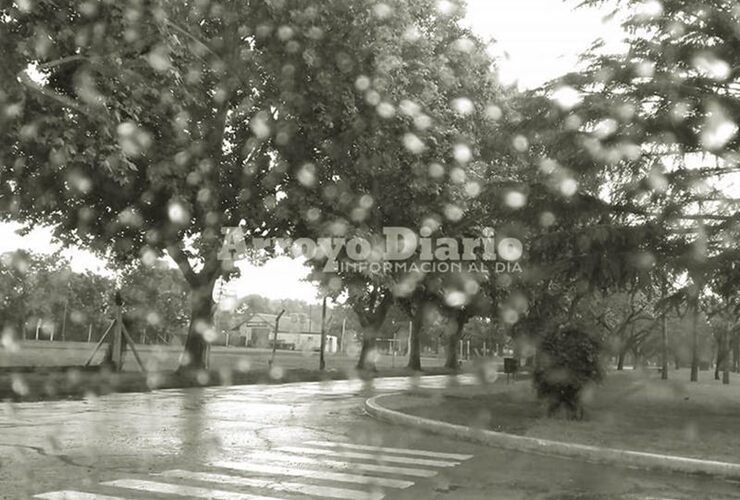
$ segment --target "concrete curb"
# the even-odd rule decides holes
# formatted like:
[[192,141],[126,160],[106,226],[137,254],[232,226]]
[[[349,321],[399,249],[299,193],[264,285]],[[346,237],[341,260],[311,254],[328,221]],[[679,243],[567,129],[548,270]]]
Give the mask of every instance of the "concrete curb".
[[735,478],[740,478],[740,463],[733,463],[610,448],[606,448],[541,439],[467,427],[424,418],[388,409],[380,405],[378,400],[400,393],[375,396],[365,401],[364,406],[366,413],[375,418],[392,423],[409,426],[430,432],[471,442],[516,451],[574,458],[593,463],[616,465],[633,468],[708,475]]

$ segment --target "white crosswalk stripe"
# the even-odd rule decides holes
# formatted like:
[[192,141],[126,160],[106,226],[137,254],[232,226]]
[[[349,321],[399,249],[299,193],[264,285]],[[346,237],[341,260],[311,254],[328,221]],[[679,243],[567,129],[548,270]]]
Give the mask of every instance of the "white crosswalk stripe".
[[173,470],[160,473],[162,477],[187,480],[191,480],[241,486],[249,486],[257,488],[269,489],[281,492],[291,492],[308,494],[320,498],[332,498],[346,500],[380,500],[385,496],[379,492],[368,492],[350,489],[280,481],[258,479],[222,474],[193,472],[181,470]]
[[280,451],[285,451],[294,453],[298,453],[320,455],[336,455],[343,458],[364,459],[380,462],[400,463],[436,467],[454,467],[460,465],[459,462],[425,459],[384,454],[377,454],[343,451],[338,452],[326,449],[302,447],[285,446],[277,449]]
[[348,443],[320,441],[308,441],[304,444],[315,446],[334,448],[343,448],[379,452],[409,455],[454,460],[466,460],[472,457],[471,455],[437,452],[432,451],[394,448]]
[[121,497],[104,495],[70,490],[65,490],[63,491],[56,491],[34,495],[34,498],[37,498],[47,500],[127,500]]
[[427,469],[353,462],[341,461],[318,457],[311,457],[278,452],[266,451],[254,451],[249,454],[249,458],[262,463],[269,462],[280,462],[296,464],[311,464],[324,466],[336,470],[347,470],[389,474],[394,475],[418,477],[434,477],[437,473],[435,470]]
[[[183,497],[222,500],[282,500],[269,493],[294,498],[296,494],[314,498],[344,500],[382,500],[389,489],[410,489],[419,478],[432,478],[442,469],[458,466],[463,461],[470,459],[472,455],[419,449],[387,447],[357,443],[314,440],[305,442],[303,446],[285,446],[272,450],[255,450],[248,452],[243,460],[214,460],[207,464],[211,470],[205,471],[175,469],[150,474],[150,478],[122,478],[100,483],[106,493],[84,492],[73,490],[62,490],[37,494],[33,497],[44,500],[124,500],[132,498],[149,498],[153,495],[171,495]],[[125,490],[121,497],[105,494],[113,488]],[[301,478],[293,481],[285,481],[289,478]]]
[[406,488],[413,485],[413,482],[402,480],[337,472],[333,472],[311,469],[297,468],[275,465],[269,465],[252,462],[219,461],[213,463],[212,466],[223,468],[263,474],[270,474],[283,475],[297,477],[305,477],[335,481],[396,488]]
[[270,497],[213,489],[176,484],[164,483],[152,481],[132,479],[122,479],[101,483],[102,485],[144,491],[152,493],[160,493],[216,500],[281,500],[274,497]]

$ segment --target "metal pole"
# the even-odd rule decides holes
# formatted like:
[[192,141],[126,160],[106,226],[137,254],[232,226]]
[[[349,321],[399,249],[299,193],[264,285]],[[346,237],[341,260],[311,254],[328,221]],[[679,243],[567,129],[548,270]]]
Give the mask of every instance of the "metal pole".
[[63,313],[63,319],[61,332],[61,336],[63,343],[66,339],[66,323],[68,310],[69,296],[66,297]]
[[392,343],[392,368],[396,367],[395,366],[395,361],[397,348],[396,347],[397,337],[397,333],[398,332],[394,331]]
[[87,344],[91,342],[92,330],[92,325],[90,322],[88,332]]
[[117,303],[115,314],[115,323],[113,331],[112,359],[111,359],[115,371],[121,371],[122,367],[122,320],[121,305]]
[[412,321],[409,321],[408,337],[407,348],[407,353],[410,359],[411,354],[412,336],[412,329],[413,329],[412,325]]
[[319,366],[320,370],[325,370],[325,347],[326,337],[325,326],[326,304],[327,298],[328,297],[324,296],[322,302],[321,325],[320,350],[320,355]]
[[342,323],[341,338],[341,351],[346,354],[345,339],[346,319],[347,318],[344,318]]

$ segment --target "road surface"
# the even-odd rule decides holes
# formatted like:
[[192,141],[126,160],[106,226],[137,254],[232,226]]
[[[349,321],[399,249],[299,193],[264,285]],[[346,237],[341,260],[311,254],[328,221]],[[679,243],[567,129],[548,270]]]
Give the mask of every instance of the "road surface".
[[[460,499],[668,499],[740,498],[740,484],[707,478],[655,473],[584,464],[576,461],[506,451],[456,441],[378,422],[363,414],[362,401],[375,394],[409,389],[414,386],[439,387],[451,382],[448,377],[377,379],[372,382],[349,381],[157,391],[149,394],[120,394],[82,401],[5,404],[0,419],[0,498],[78,499],[87,500],[206,498],[236,500],[298,499],[303,498],[359,500]],[[471,377],[461,377],[455,383],[476,383]]]

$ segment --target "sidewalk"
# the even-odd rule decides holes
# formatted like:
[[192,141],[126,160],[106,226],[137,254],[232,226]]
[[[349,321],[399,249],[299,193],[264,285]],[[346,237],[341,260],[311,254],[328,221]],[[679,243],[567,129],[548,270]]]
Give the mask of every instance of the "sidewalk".
[[[373,417],[396,424],[410,426],[430,432],[500,448],[573,458],[595,463],[610,464],[636,468],[740,478],[740,462],[721,448],[717,454],[708,454],[692,440],[671,444],[680,451],[668,453],[658,450],[648,441],[636,446],[623,446],[607,439],[592,440],[592,434],[609,436],[616,426],[605,420],[597,413],[590,421],[578,422],[543,418],[538,404],[532,395],[529,381],[508,385],[500,381],[484,386],[377,396],[365,402],[365,411]],[[740,421],[736,421],[727,431],[727,436],[719,436],[711,441],[729,439],[727,450],[735,450],[740,434]],[[660,439],[674,431],[680,434],[684,430],[669,428],[672,422],[669,415],[659,414],[669,427],[656,434]],[[632,429],[633,435],[643,436],[652,429]],[[725,418],[707,411],[707,419]],[[630,384],[626,389],[632,397],[636,389]],[[683,448],[693,453],[682,453]],[[614,388],[606,388],[608,394]],[[625,381],[617,379],[620,385]]]

